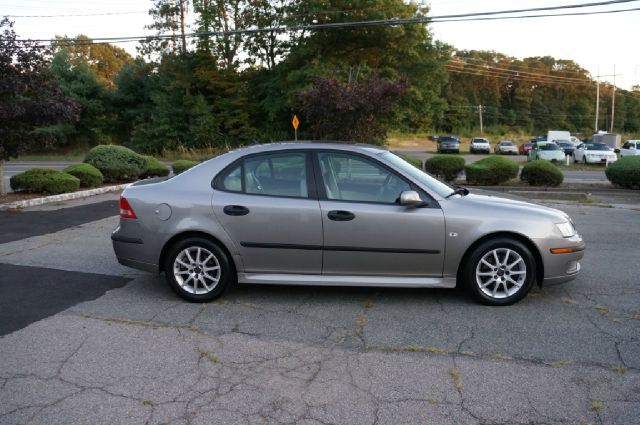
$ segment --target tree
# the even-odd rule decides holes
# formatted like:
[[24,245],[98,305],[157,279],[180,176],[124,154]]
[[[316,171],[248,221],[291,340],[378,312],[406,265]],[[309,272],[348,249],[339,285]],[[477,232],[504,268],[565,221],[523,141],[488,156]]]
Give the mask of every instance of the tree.
[[57,138],[58,145],[70,145],[78,147],[91,147],[107,139],[106,133],[109,126],[107,119],[107,84],[98,80],[94,72],[87,63],[79,59],[73,60],[65,50],[60,50],[55,54],[51,63],[51,70],[54,77],[58,82],[64,94],[74,100],[79,108],[79,118],[75,123],[43,128],[37,131],[46,132]]
[[[252,33],[246,37],[245,46],[248,56],[247,62],[253,64],[257,63],[262,66],[270,70],[274,69],[278,61],[287,53],[288,43],[283,35],[276,31]],[[253,28],[275,28],[280,27],[288,22],[287,14],[291,6],[291,0],[248,0],[247,6],[244,12],[245,16],[245,21]]]
[[[259,116],[273,116],[277,121],[260,123],[269,128],[284,130],[289,124],[288,115],[296,104],[299,93],[305,91],[318,77],[334,77],[343,82],[355,81],[373,75],[393,83],[405,79],[408,84],[406,93],[394,111],[392,121],[393,127],[407,129],[426,129],[445,107],[441,97],[441,91],[447,77],[444,65],[448,57],[448,46],[434,42],[426,25],[399,25],[391,26],[353,27],[301,32],[287,35],[290,41],[289,54],[276,66],[269,78],[259,75],[261,81],[254,91],[259,107]],[[402,0],[380,0],[373,2],[369,0],[294,0],[287,12],[287,23],[295,25],[310,25],[329,23],[340,23],[422,16],[429,10],[413,2],[407,3]]]
[[140,49],[141,54],[150,56],[155,53],[165,54],[171,53],[175,56],[178,52],[178,37],[181,37],[181,53],[185,54],[187,50],[187,44],[185,35],[187,15],[187,0],[154,0],[154,4],[148,13],[153,17],[153,22],[145,27],[149,29],[157,30],[157,35],[164,36],[171,34],[171,37],[164,37],[160,39],[148,39]]
[[[55,139],[46,134],[36,132],[36,128],[74,122],[78,115],[78,108],[72,99],[64,95],[49,69],[50,50],[33,42],[18,41],[13,24],[5,17],[0,22],[1,35],[0,40],[0,80],[0,182],[3,182],[2,163],[6,160],[35,148],[43,149]],[[0,183],[0,193],[4,193],[4,185]]]
[[55,46],[57,51],[65,51],[71,63],[76,66],[82,63],[86,64],[95,74],[99,81],[112,86],[114,77],[126,63],[130,63],[134,60],[125,50],[121,48],[108,43],[93,43],[93,39],[81,34],[74,38],[70,38],[65,36],[56,36],[56,41]]
[[[245,29],[249,27],[248,16],[245,12],[248,0],[194,0],[194,9],[198,16],[196,23],[198,32],[226,32]],[[232,70],[238,66],[238,56],[242,48],[242,34],[234,34],[211,37],[207,35],[200,37],[198,44],[200,50],[213,55],[218,59],[222,67]]]
[[365,80],[348,83],[342,83],[334,78],[318,78],[314,84],[313,88],[301,96],[301,109],[303,113],[303,122],[307,123],[308,129],[306,133],[313,139],[356,141],[375,144],[384,144],[389,121],[393,110],[406,92],[407,85],[404,81],[393,83],[375,76],[371,76]]

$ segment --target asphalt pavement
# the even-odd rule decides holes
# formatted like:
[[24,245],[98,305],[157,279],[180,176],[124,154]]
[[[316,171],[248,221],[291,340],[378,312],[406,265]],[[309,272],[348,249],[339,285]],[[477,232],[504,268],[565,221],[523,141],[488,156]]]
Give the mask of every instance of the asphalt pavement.
[[[83,303],[72,299],[69,307],[0,338],[0,424],[90,423],[95,424],[284,424],[637,424],[640,417],[640,267],[634,256],[640,236],[640,212],[627,208],[564,204],[556,206],[570,214],[588,244],[579,278],[565,284],[534,289],[524,300],[510,307],[489,307],[476,304],[458,290],[340,288],[241,285],[232,289],[220,300],[206,304],[186,303],[170,290],[162,276],[134,271],[116,263],[108,235],[117,224],[117,217],[107,217],[53,232],[0,244],[0,263],[12,273],[10,285],[26,287],[11,303],[22,304],[20,297],[41,298],[61,281],[54,273],[68,273],[76,282],[75,292],[92,292]],[[37,280],[43,284],[29,288],[28,283]]]

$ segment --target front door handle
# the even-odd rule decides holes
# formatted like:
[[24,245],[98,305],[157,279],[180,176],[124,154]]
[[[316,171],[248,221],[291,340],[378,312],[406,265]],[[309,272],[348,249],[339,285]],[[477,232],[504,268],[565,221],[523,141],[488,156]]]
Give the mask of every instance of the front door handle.
[[334,211],[329,211],[327,215],[330,220],[337,221],[349,221],[354,219],[356,215],[348,211],[338,210],[332,210]]
[[231,216],[243,216],[249,214],[250,210],[247,208],[243,206],[235,205],[228,205],[223,208],[224,213]]

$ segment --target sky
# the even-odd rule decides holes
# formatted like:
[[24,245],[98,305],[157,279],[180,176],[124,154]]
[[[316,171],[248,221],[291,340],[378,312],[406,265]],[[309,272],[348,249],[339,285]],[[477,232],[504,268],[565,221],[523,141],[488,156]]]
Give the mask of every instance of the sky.
[[[574,60],[594,76],[600,73],[602,81],[613,82],[614,67],[617,74],[615,81],[617,86],[628,89],[634,85],[640,85],[640,11],[604,15],[470,22],[435,23],[430,26],[435,38],[461,49],[492,50],[519,58],[550,55],[557,58]],[[20,38],[48,39],[56,35],[74,36],[81,33],[91,37],[126,36],[139,36],[152,34],[143,27],[152,20],[147,13],[153,0],[0,0],[0,15],[14,15],[11,19],[15,21],[15,29]],[[430,16],[574,4],[590,3],[597,0],[422,0],[423,4],[431,5]],[[580,10],[581,11],[640,8],[640,0],[630,2]],[[91,16],[20,17],[15,15],[66,15],[97,13],[122,13],[113,15]],[[136,43],[118,44],[134,55]]]

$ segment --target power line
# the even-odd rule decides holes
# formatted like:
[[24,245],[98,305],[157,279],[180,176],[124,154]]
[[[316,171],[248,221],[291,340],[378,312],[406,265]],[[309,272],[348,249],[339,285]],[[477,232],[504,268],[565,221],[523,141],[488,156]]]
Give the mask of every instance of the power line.
[[[505,10],[501,11],[483,12],[476,12],[470,13],[435,16],[429,18],[434,20],[441,19],[447,19],[504,14],[511,14],[528,12],[545,11],[569,9],[586,8],[633,2],[639,0],[609,0],[589,3],[553,6],[533,8]],[[133,11],[131,12],[113,12],[82,14],[69,14],[47,15],[3,15],[9,17],[32,18],[66,17],[64,16],[91,16],[112,15],[130,13],[148,13],[148,11]],[[291,16],[311,16],[319,14],[327,14],[350,13],[358,11],[373,10],[377,9],[384,10],[384,8],[371,7],[373,8],[368,8],[333,11],[323,11],[300,15],[288,15]]]
[[52,18],[75,17],[103,16],[121,15],[134,14],[147,14],[149,11],[124,11],[122,12],[108,12],[90,13],[68,14],[37,15],[4,15],[5,17],[14,18]]
[[[274,27],[221,31],[202,32],[185,34],[185,37],[227,36],[262,33],[267,32],[294,32],[310,30],[356,28],[380,26],[388,26],[450,22],[458,19],[464,21],[492,19],[506,19],[530,17],[574,16],[578,13],[570,13],[547,15],[532,15],[513,17],[495,17],[494,15],[510,14],[530,11],[551,10],[608,5],[618,3],[627,3],[639,0],[613,0],[609,1],[574,5],[569,5],[540,8],[520,9],[500,11],[434,16],[436,17],[398,18],[364,21],[342,22],[333,23],[296,25],[287,27]],[[121,42],[128,40],[147,40],[172,39],[175,35],[154,35],[152,36],[131,36],[95,38],[96,41]],[[640,8],[633,9],[584,12],[579,15],[590,14],[616,13],[640,10]],[[51,43],[57,41],[50,39],[37,39],[35,40],[16,40],[22,42],[46,42]],[[489,16],[489,18],[481,18],[481,16]]]

